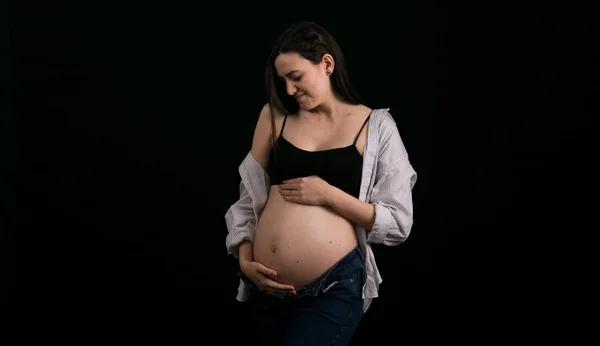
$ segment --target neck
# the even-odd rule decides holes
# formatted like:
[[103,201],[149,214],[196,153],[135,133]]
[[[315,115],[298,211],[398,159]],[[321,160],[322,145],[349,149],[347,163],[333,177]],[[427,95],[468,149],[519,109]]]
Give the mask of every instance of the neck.
[[308,114],[323,117],[330,119],[333,119],[347,114],[349,105],[336,98],[332,97],[329,101],[324,102],[318,106],[310,110],[308,110]]

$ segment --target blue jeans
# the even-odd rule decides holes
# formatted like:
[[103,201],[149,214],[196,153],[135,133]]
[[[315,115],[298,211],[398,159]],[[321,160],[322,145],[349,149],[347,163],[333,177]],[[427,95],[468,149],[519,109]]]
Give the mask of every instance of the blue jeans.
[[357,246],[337,263],[326,273],[310,284],[302,288],[296,290],[297,295],[283,299],[269,295],[258,290],[254,284],[240,271],[239,276],[251,287],[249,302],[259,345],[282,345],[286,346],[297,345],[315,346],[336,345],[348,345],[363,316],[362,280],[364,261],[364,256],[361,249]]

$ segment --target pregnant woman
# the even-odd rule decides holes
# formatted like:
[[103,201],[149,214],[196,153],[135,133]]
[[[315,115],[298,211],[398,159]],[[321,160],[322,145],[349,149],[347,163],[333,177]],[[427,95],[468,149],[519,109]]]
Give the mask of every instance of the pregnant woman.
[[332,35],[316,23],[298,22],[280,34],[266,65],[266,82],[268,101],[260,112],[254,132],[252,147],[240,167],[241,182],[239,200],[230,207],[226,215],[228,234],[226,241],[228,252],[240,260],[238,300],[251,303],[254,327],[260,345],[348,345],[371,301],[377,296],[381,280],[371,248],[372,242],[393,246],[406,241],[412,226],[412,190],[416,181],[416,173],[412,167],[395,122],[387,109],[371,109],[362,103],[351,86],[341,50]]

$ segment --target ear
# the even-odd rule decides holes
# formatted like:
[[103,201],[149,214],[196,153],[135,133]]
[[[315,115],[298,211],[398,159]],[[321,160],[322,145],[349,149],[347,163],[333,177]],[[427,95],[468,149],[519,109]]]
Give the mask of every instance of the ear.
[[322,59],[322,63],[324,70],[325,73],[329,75],[331,75],[333,73],[335,66],[335,62],[331,54],[325,54]]

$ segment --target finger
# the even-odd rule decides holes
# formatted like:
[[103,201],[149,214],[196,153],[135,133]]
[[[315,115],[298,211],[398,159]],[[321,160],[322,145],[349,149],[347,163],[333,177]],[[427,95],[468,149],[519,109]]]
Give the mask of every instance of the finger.
[[291,285],[286,285],[278,283],[274,281],[270,281],[270,282],[265,283],[270,289],[277,290],[281,292],[294,292],[295,294],[295,288]]
[[272,295],[282,296],[284,294],[280,292],[279,292],[268,287],[261,287],[260,290],[265,293]]
[[281,183],[286,184],[292,184],[299,183],[302,178],[294,178],[292,179],[285,180]]
[[285,296],[295,295],[295,290],[283,290],[269,286],[263,286],[262,290],[266,291],[271,292],[269,293]]
[[282,189],[279,191],[281,195],[286,196],[290,196],[299,195],[299,192],[296,190],[288,190]]
[[285,183],[281,185],[279,185],[281,191],[282,190],[296,190],[299,188],[299,184],[297,183]]
[[263,292],[269,295],[280,298],[290,297],[294,297],[292,296],[296,295],[289,292],[285,292],[270,290],[263,290]]
[[300,202],[302,201],[300,197],[299,196],[291,195],[282,195],[282,197],[285,201],[292,202]]
[[280,299],[282,299],[286,297],[290,297],[291,296],[290,294],[280,293],[272,291],[265,291],[263,292],[271,296],[276,297]]
[[260,283],[260,287],[274,291],[282,293],[295,293],[295,289],[293,285],[282,284],[276,281],[268,279],[269,278],[264,278]]
[[260,273],[268,277],[275,279],[277,276],[277,272],[274,270],[270,269],[265,266],[261,264],[259,264],[257,269],[259,273]]
[[259,286],[260,290],[264,292],[272,295],[283,296],[290,296],[295,294],[295,291],[285,290],[281,290],[276,288],[269,285],[264,285]]

